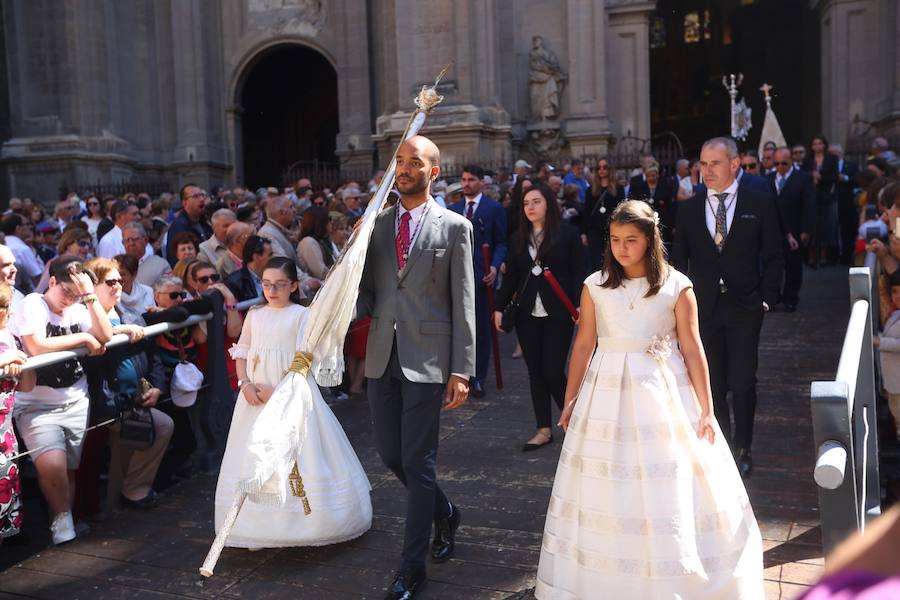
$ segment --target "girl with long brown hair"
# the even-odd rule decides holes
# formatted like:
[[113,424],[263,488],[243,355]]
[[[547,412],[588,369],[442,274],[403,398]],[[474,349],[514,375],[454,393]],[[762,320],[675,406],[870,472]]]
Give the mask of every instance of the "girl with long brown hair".
[[606,597],[728,599],[748,600],[764,597],[761,535],[726,440],[713,417],[708,367],[700,339],[696,300],[690,279],[667,265],[657,213],[644,201],[626,201],[612,213],[605,267],[584,280],[578,330],[572,352],[561,425],[567,431],[555,479],[546,521],[535,594],[539,600],[562,597],[593,598],[600,589]]

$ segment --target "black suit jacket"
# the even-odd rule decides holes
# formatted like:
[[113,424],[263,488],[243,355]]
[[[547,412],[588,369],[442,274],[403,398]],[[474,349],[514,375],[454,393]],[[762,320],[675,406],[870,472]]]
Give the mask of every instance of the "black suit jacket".
[[856,177],[859,169],[856,163],[844,159],[838,174],[838,180],[835,186],[838,201],[840,205],[853,207],[855,182]]
[[[826,153],[819,171],[820,177],[818,184],[816,184],[816,191],[817,203],[821,205],[826,205],[835,201],[836,184],[838,180],[838,162],[836,157],[832,154]],[[812,173],[816,168],[815,157],[809,154],[804,161],[802,170]]]
[[234,295],[238,302],[254,299],[258,297],[257,290],[255,284],[247,266],[246,265],[232,273],[226,278],[224,282]]
[[806,172],[793,170],[787,180],[781,194],[777,194],[777,188],[776,183],[777,173],[773,173],[768,176],[772,192],[775,198],[783,234],[791,233],[798,241],[801,234],[811,234],[815,225],[816,213],[816,199],[814,182],[811,176]]
[[[527,249],[522,252],[514,242],[506,259],[507,271],[496,299],[496,310],[502,311],[513,298],[522,285],[526,285],[518,306],[517,319],[530,315],[539,291],[544,306],[550,318],[556,320],[570,320],[570,316],[563,304],[555,294],[543,275],[535,276],[531,271],[534,263]],[[556,233],[547,252],[541,258],[540,265],[550,270],[575,307],[579,305],[582,284],[585,277],[583,250],[579,230],[575,227],[563,222]],[[523,284],[523,278],[529,278],[527,284]]]
[[774,307],[778,300],[784,266],[782,235],[778,214],[771,196],[743,186],[738,186],[734,216],[723,250],[719,253],[706,225],[707,197],[699,194],[686,201],[679,207],[673,256],[674,267],[691,277],[697,297],[701,321],[712,316],[720,296],[720,279],[741,305],[750,310],[762,309],[762,302]]
[[676,200],[677,187],[669,177],[660,177],[652,195],[648,183],[643,179],[634,179],[629,191],[629,199],[641,199],[649,202],[659,214],[662,222],[666,227],[670,228],[675,224]]

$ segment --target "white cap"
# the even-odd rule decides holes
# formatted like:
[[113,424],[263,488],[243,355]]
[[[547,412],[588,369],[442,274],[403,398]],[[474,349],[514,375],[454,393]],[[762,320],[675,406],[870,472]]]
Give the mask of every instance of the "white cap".
[[193,363],[181,362],[175,368],[172,378],[170,390],[171,398],[175,405],[181,407],[190,407],[196,402],[197,392],[203,384],[203,375],[200,371]]
[[525,168],[529,169],[534,168],[528,162],[522,159],[520,159],[515,162],[514,167],[517,168]]

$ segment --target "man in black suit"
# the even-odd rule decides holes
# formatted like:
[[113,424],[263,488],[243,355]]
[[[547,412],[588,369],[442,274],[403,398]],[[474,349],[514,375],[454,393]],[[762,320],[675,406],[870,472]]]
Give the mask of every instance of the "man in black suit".
[[245,243],[242,256],[243,265],[227,277],[224,282],[239,302],[263,296],[261,278],[266,264],[273,256],[271,243],[267,238],[256,235],[249,237]]
[[[748,476],[753,468],[750,454],[756,401],[756,377],[759,338],[764,312],[778,301],[783,268],[782,237],[777,212],[771,195],[738,184],[734,177],[740,163],[736,144],[732,139],[722,137],[708,140],[701,149],[700,164],[708,192],[685,201],[678,211],[673,261],[676,267],[691,278],[698,301],[701,336],[709,365],[715,415],[734,452],[739,471],[743,477]],[[727,403],[728,390],[732,391],[732,407]],[[731,417],[733,406],[734,432],[732,436]]]
[[782,231],[785,238],[784,252],[785,274],[781,298],[788,312],[794,312],[798,303],[803,274],[803,252],[809,241],[816,220],[816,201],[815,186],[812,176],[806,172],[793,169],[790,149],[786,147],[776,149],[774,156],[775,172],[769,175],[769,180],[775,195]]
[[857,237],[859,225],[859,208],[855,202],[855,180],[859,169],[857,163],[845,160],[843,147],[839,144],[833,142],[829,147],[829,152],[838,159],[838,177],[835,188],[838,202],[838,215],[840,227],[841,264],[852,266],[855,250],[855,242]]

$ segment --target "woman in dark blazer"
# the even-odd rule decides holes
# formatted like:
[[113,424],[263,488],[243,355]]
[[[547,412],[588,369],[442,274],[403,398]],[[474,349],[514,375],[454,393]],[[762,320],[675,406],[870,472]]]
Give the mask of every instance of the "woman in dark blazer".
[[598,271],[602,266],[602,260],[608,237],[608,222],[610,216],[620,202],[625,200],[624,189],[616,185],[614,174],[615,170],[607,158],[603,157],[597,160],[592,183],[586,201],[582,223],[583,241],[588,250],[588,264],[591,271]]
[[543,275],[544,268],[550,270],[572,303],[577,304],[585,275],[583,249],[578,229],[562,221],[556,200],[545,185],[534,181],[523,197],[521,224],[506,259],[507,271],[498,294],[494,318],[495,326],[499,328],[503,309],[518,295],[515,325],[528,371],[533,405],[537,424],[537,433],[523,446],[523,451],[535,450],[552,442],[551,397],[562,410],[566,385],[565,364],[574,328],[573,320]]
[[810,153],[803,162],[803,169],[812,175],[816,186],[817,220],[810,244],[810,266],[816,268],[820,263],[835,261],[837,257],[838,235],[837,201],[835,190],[838,179],[838,159],[828,152],[828,140],[820,135],[812,138],[810,145]]

